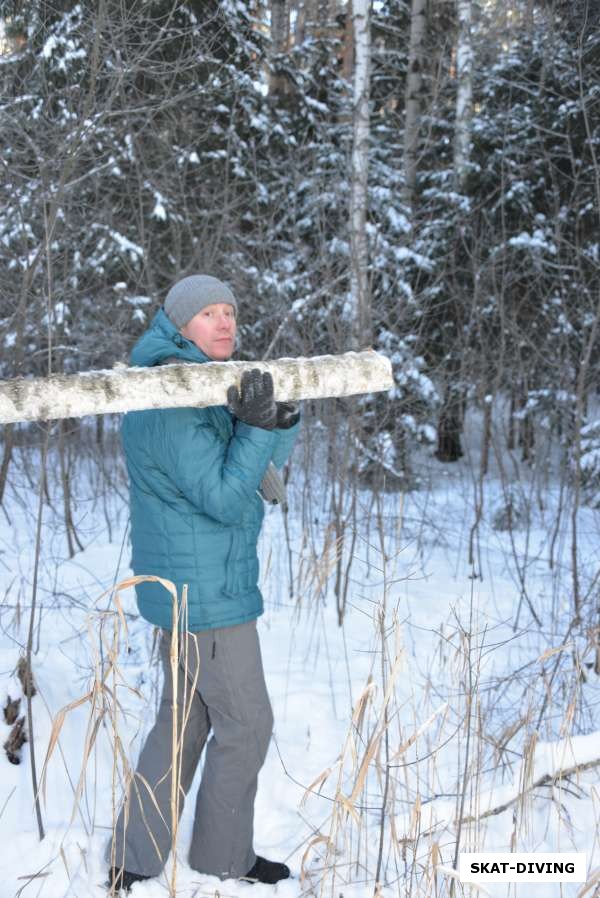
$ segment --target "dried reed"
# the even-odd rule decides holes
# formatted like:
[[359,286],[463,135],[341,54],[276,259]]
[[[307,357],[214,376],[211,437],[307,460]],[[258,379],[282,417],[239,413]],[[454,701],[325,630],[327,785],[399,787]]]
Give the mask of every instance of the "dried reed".
[[[193,640],[196,652],[193,679],[184,676],[182,708],[178,706],[180,666],[187,672],[189,638],[181,639],[181,632],[187,632],[187,591],[185,586],[179,603],[175,585],[171,581],[155,576],[135,576],[122,581],[103,594],[112,598],[114,610],[100,612],[89,618],[87,628],[93,662],[93,680],[89,691],[59,710],[54,717],[40,781],[40,792],[45,796],[49,765],[68,715],[82,705],[89,705],[89,714],[81,767],[75,791],[70,826],[74,818],[85,787],[87,769],[101,725],[107,720],[110,725],[113,749],[112,786],[113,827],[110,867],[123,866],[123,859],[116,857],[115,836],[118,803],[116,797],[121,782],[127,795],[133,788],[142,808],[140,788],[142,788],[165,823],[150,783],[132,770],[119,730],[118,688],[125,688],[138,697],[138,692],[126,683],[119,666],[119,652],[121,644],[128,641],[128,628],[120,597],[122,591],[143,582],[158,582],[170,593],[172,604],[172,625],[169,658],[173,697],[172,714],[171,764],[165,776],[171,776],[170,791],[170,824],[172,863],[168,888],[172,898],[177,895],[177,848],[181,807],[181,777],[182,747],[200,667],[197,643]],[[105,641],[104,634],[108,624],[112,625],[110,643]],[[160,852],[149,826],[149,836],[160,858]],[[128,821],[128,802],[125,806],[125,829]]]

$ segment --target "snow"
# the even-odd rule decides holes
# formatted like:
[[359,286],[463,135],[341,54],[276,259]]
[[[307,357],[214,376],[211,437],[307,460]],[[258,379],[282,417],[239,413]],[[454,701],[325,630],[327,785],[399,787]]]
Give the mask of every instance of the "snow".
[[76,59],[84,59],[87,55],[86,49],[82,47],[77,47],[72,39],[59,38],[55,35],[51,35],[45,42],[42,51],[42,56],[47,59],[60,50],[61,54],[57,61],[57,68],[65,73],[68,69],[68,64]]
[[386,216],[392,229],[393,230],[398,233],[410,233],[410,223],[406,216],[397,210],[393,206],[389,206],[386,210]]
[[[287,549],[279,508],[268,510],[261,545],[265,615],[258,621],[266,676],[275,716],[275,735],[260,779],[256,807],[255,846],[264,855],[289,862],[295,878],[273,887],[223,883],[190,870],[186,859],[194,802],[188,800],[182,820],[178,864],[178,896],[248,895],[252,898],[326,894],[371,895],[378,849],[383,766],[370,764],[364,791],[356,785],[369,739],[377,737],[386,706],[393,790],[388,799],[395,833],[385,831],[382,898],[407,895],[407,878],[429,867],[432,841],[437,843],[442,867],[453,868],[457,812],[457,778],[463,775],[468,713],[463,684],[471,669],[477,713],[471,724],[473,778],[467,787],[463,818],[480,815],[478,824],[462,823],[463,850],[586,851],[589,870],[600,864],[596,830],[600,767],[590,767],[568,780],[523,792],[540,778],[600,759],[599,679],[590,669],[584,682],[569,664],[575,650],[586,661],[584,642],[574,632],[562,652],[562,636],[547,614],[542,631],[532,626],[524,611],[514,627],[520,589],[517,572],[525,565],[532,602],[550,609],[554,592],[564,595],[570,576],[568,539],[550,571],[547,561],[548,541],[560,500],[558,484],[546,486],[543,511],[532,502],[530,529],[497,532],[490,519],[504,492],[496,470],[486,484],[486,510],[477,534],[481,577],[468,562],[467,539],[473,522],[472,475],[467,459],[455,466],[440,466],[425,452],[419,458],[429,488],[402,496],[390,494],[382,506],[384,560],[367,493],[357,493],[360,526],[343,629],[337,626],[327,519],[316,500],[308,522],[302,523],[302,482],[297,466],[292,467],[290,541],[294,573],[293,596],[289,593]],[[84,464],[72,484],[77,501],[75,523],[86,548],[68,560],[55,461],[50,463],[55,509],[45,508],[38,600],[42,627],[35,635],[34,671],[39,691],[33,702],[38,773],[42,770],[52,727],[59,709],[85,695],[93,682],[101,625],[107,647],[112,631],[110,587],[128,577],[127,506],[115,491],[107,493],[104,513]],[[74,796],[82,765],[90,708],[89,701],[68,714],[48,767],[42,814],[48,835],[41,844],[36,836],[27,744],[19,767],[0,756],[0,835],[11,850],[0,854],[1,898],[13,898],[29,876],[39,898],[99,898],[105,894],[103,850],[110,830],[113,798],[110,725],[100,725],[73,818]],[[26,637],[32,571],[35,493],[27,484],[20,451],[5,501],[6,514],[0,520],[0,670],[0,700],[20,695],[20,685],[12,673]],[[131,588],[120,593],[129,636],[120,648],[119,733],[133,762],[154,715],[161,680],[152,651],[152,628],[138,617]],[[584,507],[580,512],[581,577],[598,565],[597,513]],[[512,886],[516,898],[575,898],[577,886]],[[158,898],[168,893],[164,878],[135,885],[132,898]],[[561,691],[547,694],[548,676],[557,660],[563,665]],[[381,676],[381,627],[387,632],[387,682]],[[552,694],[543,729],[535,728],[541,701]],[[125,496],[117,459],[107,458],[113,480]],[[311,486],[319,497],[326,488],[317,463]],[[508,895],[506,885],[485,884],[493,898]],[[477,736],[481,726],[496,740],[496,747]],[[381,449],[393,463],[393,447],[384,439]],[[467,442],[467,455],[477,456],[477,443]],[[513,802],[506,810],[480,817],[507,802]],[[529,490],[526,470],[521,470],[523,493]],[[0,722],[1,743],[10,730]],[[298,881],[303,863],[307,880]],[[384,759],[382,741],[375,756]]]
[[329,114],[330,111],[328,106],[307,95],[303,98],[306,105],[318,112],[325,114]]
[[413,261],[418,267],[426,271],[430,271],[433,269],[433,265],[431,261],[421,254],[415,252],[407,247],[401,246],[395,246],[393,249],[393,256],[397,262]]
[[509,239],[508,244],[513,247],[535,250],[543,250],[552,254],[556,254],[557,250],[555,245],[551,241],[547,239],[543,231],[539,229],[535,229],[532,234],[526,232],[522,232],[517,236]]
[[47,59],[50,58],[54,50],[58,45],[58,41],[54,35],[51,35],[45,42],[42,51],[42,56]]
[[[125,301],[133,306],[148,305],[152,303],[152,299],[145,295],[134,295],[136,296],[125,297]],[[123,288],[127,287],[123,284]],[[116,284],[115,287],[116,290]]]
[[261,95],[266,97],[268,94],[268,84],[258,80],[252,80],[252,84],[257,93]]
[[269,122],[266,115],[262,114],[256,115],[250,115],[250,120],[249,122],[250,126],[258,130],[265,131],[269,129]]
[[163,221],[167,219],[167,213],[165,207],[161,201],[157,199],[153,210],[150,217]]
[[142,259],[144,255],[143,249],[140,245],[135,243],[115,229],[100,224],[94,223],[92,229],[106,232],[107,234],[114,243],[119,251],[124,254],[128,254],[131,260]]

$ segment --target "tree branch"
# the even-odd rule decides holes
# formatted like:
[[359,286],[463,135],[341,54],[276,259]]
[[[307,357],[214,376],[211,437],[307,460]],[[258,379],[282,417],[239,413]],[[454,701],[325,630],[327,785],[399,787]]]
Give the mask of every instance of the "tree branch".
[[488,817],[497,815],[503,812],[533,790],[546,785],[555,784],[560,781],[583,771],[600,766],[600,757],[551,774],[549,773],[545,774],[535,781],[527,788],[519,792],[509,800],[482,813],[467,817],[461,819],[461,823],[470,823],[479,821]]

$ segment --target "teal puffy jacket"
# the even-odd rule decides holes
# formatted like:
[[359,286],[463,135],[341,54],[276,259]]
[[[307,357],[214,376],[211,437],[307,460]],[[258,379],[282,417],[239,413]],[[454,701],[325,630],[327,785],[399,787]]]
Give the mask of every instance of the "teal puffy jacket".
[[[257,618],[264,609],[258,582],[257,541],[264,514],[263,501],[257,491],[270,461],[280,468],[289,456],[299,425],[286,430],[265,431],[236,420],[225,406],[204,408],[179,408],[130,412],[123,417],[121,432],[130,483],[132,569],[136,575],[155,575],[174,581],[180,600],[184,583],[188,586],[187,630],[194,631],[235,625]],[[172,357],[185,362],[205,362],[209,360],[193,343],[182,336],[161,308],[132,351],[131,363],[136,366],[154,366]],[[135,587],[140,614],[159,627],[172,629],[171,595],[158,583],[143,583]]]

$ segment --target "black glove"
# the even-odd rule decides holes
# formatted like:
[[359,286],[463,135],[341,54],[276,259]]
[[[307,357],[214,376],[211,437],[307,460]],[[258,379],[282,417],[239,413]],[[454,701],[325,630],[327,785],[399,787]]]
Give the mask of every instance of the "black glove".
[[227,394],[228,406],[237,419],[249,425],[268,430],[275,429],[277,417],[277,408],[274,398],[274,389],[272,377],[269,372],[261,372],[258,368],[243,373],[241,379],[241,396],[236,386],[229,387]]
[[291,402],[277,402],[276,405],[277,409],[276,426],[279,429],[289,429],[299,421],[300,417],[299,407],[297,403]]

